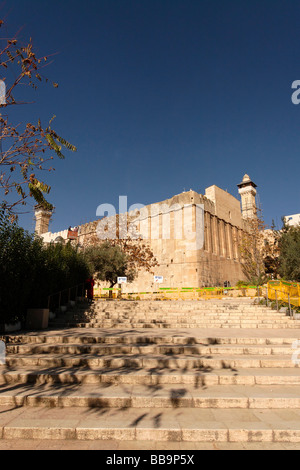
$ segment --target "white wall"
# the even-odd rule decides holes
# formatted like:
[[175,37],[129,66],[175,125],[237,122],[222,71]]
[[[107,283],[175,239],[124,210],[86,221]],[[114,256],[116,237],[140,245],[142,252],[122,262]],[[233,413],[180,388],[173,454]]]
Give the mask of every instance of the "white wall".
[[49,232],[41,235],[44,241],[44,243],[48,243],[53,242],[55,241],[57,237],[61,237],[65,240],[67,240],[68,234],[68,230],[67,230],[55,233],[53,233]]
[[296,226],[300,224],[300,214],[296,214],[294,215],[287,216],[286,215],[285,220],[287,224],[287,225]]

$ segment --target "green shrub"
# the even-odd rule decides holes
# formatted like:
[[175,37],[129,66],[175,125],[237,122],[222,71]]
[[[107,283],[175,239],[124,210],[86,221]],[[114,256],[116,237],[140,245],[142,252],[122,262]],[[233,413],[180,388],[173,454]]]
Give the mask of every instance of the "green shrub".
[[244,287],[246,287],[251,284],[247,281],[241,281],[241,280],[237,282],[236,287],[236,288],[240,289]]
[[34,235],[27,232],[14,223],[10,222],[4,210],[0,210],[0,324],[9,323],[14,323],[18,321],[25,322],[27,308],[47,308],[49,295],[74,286],[85,281],[89,274],[89,269],[82,254],[74,247],[69,244],[65,245],[57,244],[44,247],[42,240]]

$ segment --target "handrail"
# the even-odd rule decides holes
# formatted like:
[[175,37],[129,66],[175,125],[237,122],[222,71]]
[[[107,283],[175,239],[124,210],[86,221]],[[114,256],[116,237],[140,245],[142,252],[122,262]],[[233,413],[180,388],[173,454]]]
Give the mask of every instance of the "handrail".
[[279,310],[279,301],[282,301],[288,304],[289,308],[290,316],[292,316],[292,306],[299,307],[300,305],[300,284],[295,282],[277,281],[269,281],[266,287],[266,292],[267,306],[269,303],[269,301],[275,301],[277,310]]
[[78,297],[78,291],[81,286],[82,290],[82,297],[84,297],[84,287],[85,285],[86,284],[82,283],[75,286],[64,289],[48,296],[48,309],[50,309],[51,299],[52,298],[56,296],[58,296],[58,308],[62,307],[61,306],[62,295],[64,292],[68,292],[68,302],[70,302],[71,298],[71,292],[73,289],[77,289],[76,290],[75,298]]

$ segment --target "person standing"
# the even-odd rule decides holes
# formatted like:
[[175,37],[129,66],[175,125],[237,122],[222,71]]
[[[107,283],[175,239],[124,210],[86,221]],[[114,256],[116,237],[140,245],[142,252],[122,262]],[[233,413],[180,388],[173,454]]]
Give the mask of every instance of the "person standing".
[[92,302],[94,298],[94,285],[95,283],[93,278],[91,276],[86,282],[86,284],[87,298],[89,302]]

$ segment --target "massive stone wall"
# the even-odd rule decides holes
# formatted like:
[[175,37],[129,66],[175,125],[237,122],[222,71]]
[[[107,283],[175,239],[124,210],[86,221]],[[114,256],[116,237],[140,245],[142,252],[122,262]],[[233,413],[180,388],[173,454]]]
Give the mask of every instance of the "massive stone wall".
[[[193,191],[185,192],[162,202],[150,205],[145,207],[135,214],[129,214],[138,234],[142,235],[149,245],[158,261],[159,265],[155,270],[155,275],[163,276],[164,282],[159,287],[188,287],[223,286],[225,281],[229,281],[231,285],[244,278],[241,266],[238,245],[245,228],[239,201],[227,192],[214,186],[207,189],[205,197]],[[124,292],[137,292],[152,291],[157,289],[153,274],[145,272],[140,272],[135,282],[123,287]],[[98,221],[80,227],[79,234],[79,242],[83,245],[88,241],[89,237],[95,236]],[[109,224],[109,219],[100,222]]]

